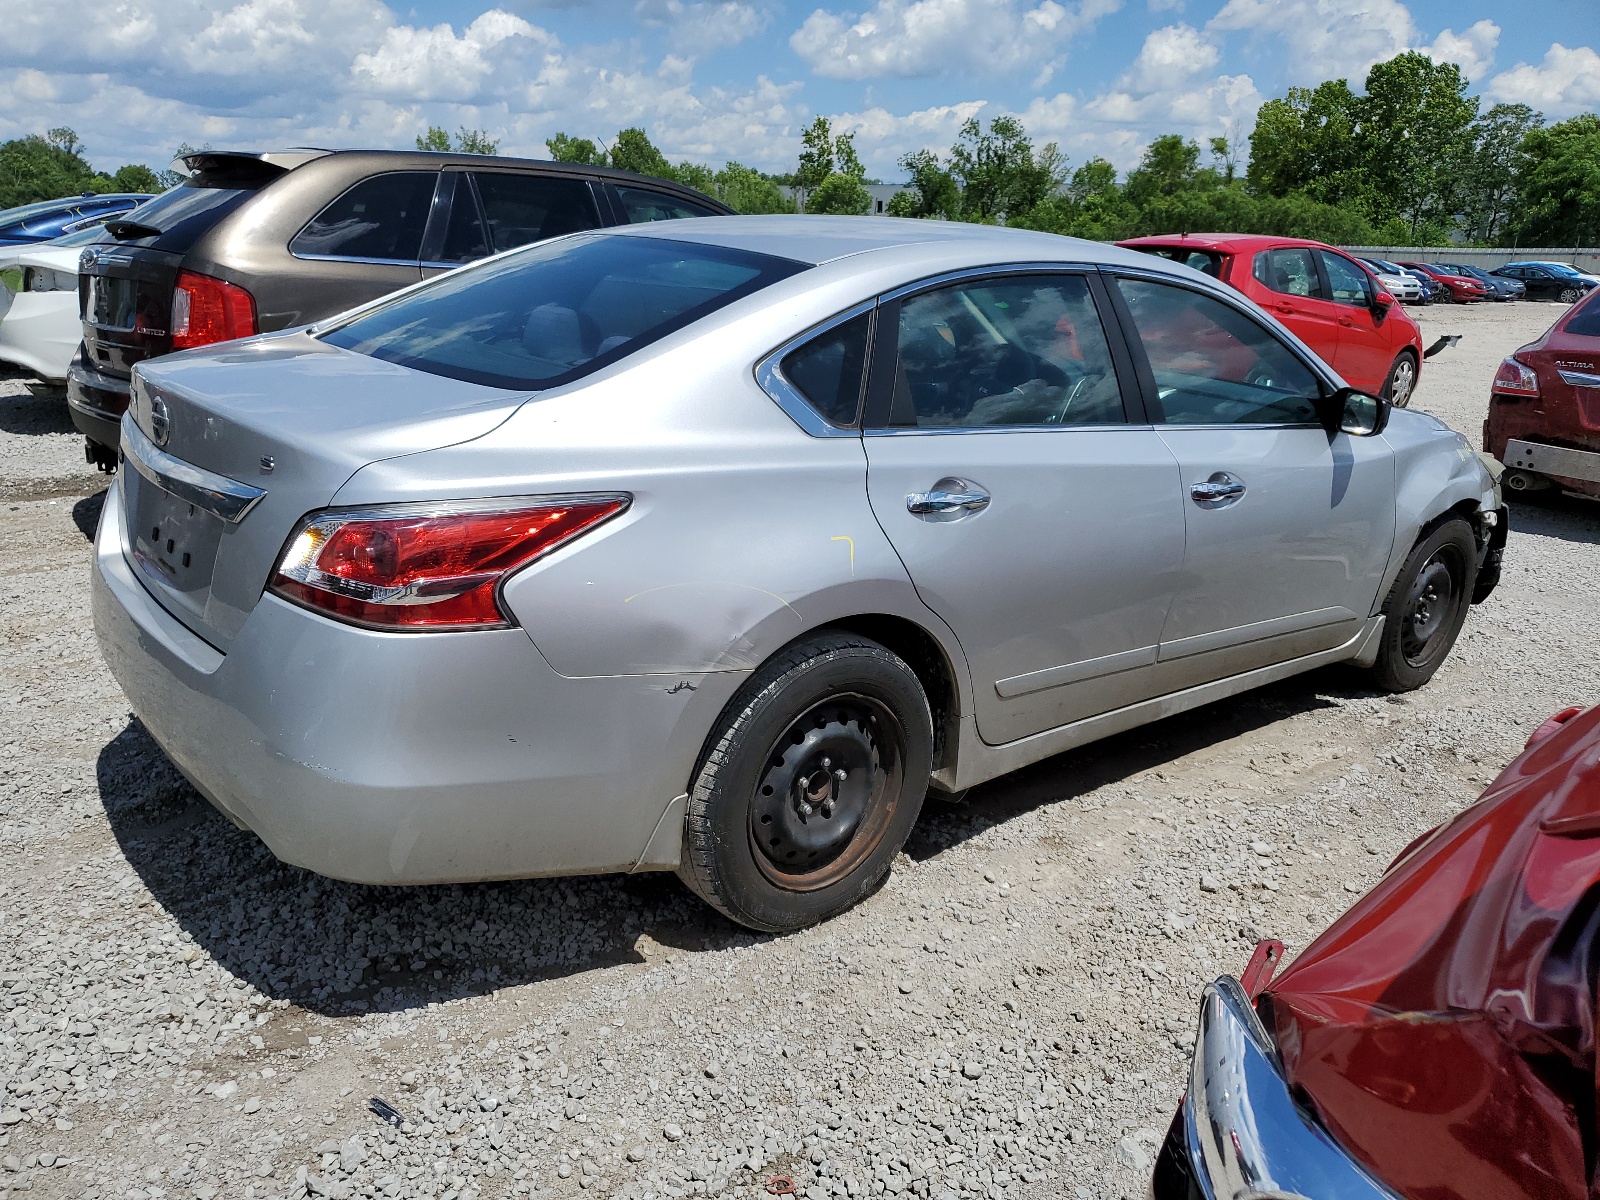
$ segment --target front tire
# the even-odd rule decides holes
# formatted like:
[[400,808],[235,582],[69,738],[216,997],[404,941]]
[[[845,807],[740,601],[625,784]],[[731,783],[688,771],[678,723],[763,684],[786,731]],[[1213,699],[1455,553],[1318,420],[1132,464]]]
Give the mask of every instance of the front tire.
[[933,732],[929,702],[912,668],[888,649],[866,638],[839,631],[817,635],[789,647],[760,668],[723,711],[690,789],[681,879],[706,902],[737,923],[762,932],[790,932],[824,920],[856,904],[878,887],[917,820],[932,770]]
[[1378,687],[1391,692],[1413,691],[1429,681],[1448,655],[1462,628],[1476,583],[1477,543],[1469,523],[1455,516],[1442,523],[1416,545],[1398,575],[1383,608],[1385,620],[1380,649],[1370,673]]
[[1397,408],[1407,407],[1414,392],[1418,376],[1418,367],[1416,357],[1409,351],[1402,351],[1396,358],[1390,369],[1383,388],[1383,398],[1389,401]]
[[1575,287],[1563,288],[1559,295],[1559,302],[1566,304],[1575,304],[1582,299],[1585,294],[1583,290]]

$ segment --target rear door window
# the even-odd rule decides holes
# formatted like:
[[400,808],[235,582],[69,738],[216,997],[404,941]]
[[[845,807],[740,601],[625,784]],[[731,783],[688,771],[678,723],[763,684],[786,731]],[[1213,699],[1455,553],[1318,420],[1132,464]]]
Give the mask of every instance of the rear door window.
[[581,179],[503,172],[473,172],[493,253],[558,236],[597,228],[601,223],[590,185]]
[[558,386],[601,368],[749,294],[805,269],[806,264],[772,256],[663,238],[600,236],[564,240],[452,272],[323,334],[328,343],[437,375],[504,388],[535,389]]
[[1327,274],[1332,300],[1337,303],[1361,307],[1370,306],[1372,296],[1369,276],[1353,263],[1342,256],[1324,251],[1318,251]]
[[1279,293],[1310,298],[1326,299],[1311,248],[1291,247],[1263,251],[1257,255],[1254,265],[1255,278],[1266,287]]
[[310,221],[291,241],[288,249],[297,256],[417,263],[439,173],[431,171],[402,171],[376,175],[355,184]]
[[1124,278],[1117,280],[1152,372],[1163,423],[1175,425],[1308,424],[1317,421],[1315,400],[1322,394],[1318,378],[1281,341],[1244,313],[1219,300],[1188,289],[1144,280]]
[[616,191],[631,224],[668,220],[723,215],[710,208],[676,196],[646,188],[618,186]]
[[780,364],[783,375],[813,409],[831,425],[844,428],[856,425],[863,393],[868,338],[871,324],[870,313],[864,313],[823,332],[784,356]]

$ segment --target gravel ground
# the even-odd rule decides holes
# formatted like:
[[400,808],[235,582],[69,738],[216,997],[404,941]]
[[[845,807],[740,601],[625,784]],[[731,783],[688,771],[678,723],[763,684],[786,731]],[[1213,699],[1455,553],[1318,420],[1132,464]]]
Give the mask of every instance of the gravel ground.
[[[961,807],[929,808],[887,886],[854,912],[791,938],[754,937],[713,917],[669,875],[387,890],[335,883],[283,865],[198,799],[145,734],[104,669],[89,628],[84,582],[102,481],[86,469],[59,398],[35,396],[17,378],[0,382],[0,568],[0,1197],[426,1197],[762,1195],[771,1176],[789,1174],[806,1196],[1143,1197],[1151,1156],[1182,1088],[1200,986],[1242,966],[1258,934],[1302,947],[1419,832],[1467,805],[1550,711],[1600,697],[1592,634],[1600,585],[1600,505],[1572,500],[1517,511],[1502,588],[1473,615],[1454,655],[1427,689],[1383,698],[1346,670],[1324,670],[1070,753],[981,788]],[[1476,438],[1494,365],[1555,317],[1550,304],[1424,312],[1424,333],[1463,332],[1463,344],[1427,365],[1416,402]],[[369,1111],[373,1096],[394,1108],[398,1129]]]

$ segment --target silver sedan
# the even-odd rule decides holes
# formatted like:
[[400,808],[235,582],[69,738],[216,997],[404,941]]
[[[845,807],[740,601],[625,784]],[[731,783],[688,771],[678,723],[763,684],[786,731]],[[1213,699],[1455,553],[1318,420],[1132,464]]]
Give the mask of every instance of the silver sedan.
[[1115,247],[1019,231],[908,220],[784,217],[707,219],[573,236],[486,260],[319,325],[141,364],[96,544],[95,625],[110,666],[147,729],[203,794],[287,861],[345,880],[391,884],[670,869],[729,918],[759,930],[793,930],[849,907],[880,884],[930,792],[949,794],[1098,738],[1331,662],[1357,662],[1385,689],[1417,688],[1433,674],[1496,577],[1506,523],[1495,480],[1465,441],[1433,419],[1352,391],[1302,344],[1240,295],[1199,273]]

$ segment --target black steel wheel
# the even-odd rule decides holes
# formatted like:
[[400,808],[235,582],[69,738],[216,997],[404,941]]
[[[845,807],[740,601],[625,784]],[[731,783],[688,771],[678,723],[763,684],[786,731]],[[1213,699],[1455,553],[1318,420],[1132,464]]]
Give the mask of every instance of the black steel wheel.
[[1385,623],[1380,648],[1372,672],[1379,687],[1396,692],[1417,689],[1432,677],[1452,649],[1466,616],[1475,585],[1478,548],[1471,525],[1462,518],[1452,517],[1436,527],[1415,546],[1397,577],[1384,606]]
[[813,924],[857,903],[880,884],[918,817],[932,767],[932,720],[926,695],[912,668],[885,647],[847,632],[824,632],[787,647],[757,671],[721,713],[690,787],[681,878],[701,897],[735,922],[766,932],[787,932]]

